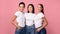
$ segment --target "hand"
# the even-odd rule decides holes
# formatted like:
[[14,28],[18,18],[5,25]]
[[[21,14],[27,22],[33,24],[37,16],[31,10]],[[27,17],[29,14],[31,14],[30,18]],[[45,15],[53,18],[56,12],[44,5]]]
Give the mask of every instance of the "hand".
[[42,28],[39,28],[35,31],[39,32]]
[[17,29],[20,30],[22,28],[19,26],[17,26]]

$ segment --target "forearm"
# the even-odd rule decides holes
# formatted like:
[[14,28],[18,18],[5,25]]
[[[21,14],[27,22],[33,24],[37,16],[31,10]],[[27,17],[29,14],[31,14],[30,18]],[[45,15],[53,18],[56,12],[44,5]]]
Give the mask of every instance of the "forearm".
[[14,15],[11,19],[12,20],[10,22],[16,27],[19,25],[14,22],[16,20],[17,16]]
[[14,25],[16,27],[19,25],[13,22],[11,22],[13,26]]
[[46,27],[48,24],[49,23],[43,23],[41,27],[40,26],[41,29]]
[[47,20],[46,19],[45,17],[43,20],[43,22],[41,28],[45,28],[48,24]]

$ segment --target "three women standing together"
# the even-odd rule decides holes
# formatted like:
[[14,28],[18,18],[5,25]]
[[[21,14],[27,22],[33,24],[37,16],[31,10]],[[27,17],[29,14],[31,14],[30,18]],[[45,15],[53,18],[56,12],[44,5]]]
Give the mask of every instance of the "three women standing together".
[[[45,17],[44,13],[43,9],[44,11],[44,9],[42,4],[38,4],[37,6],[38,10],[38,14],[35,14],[34,9],[34,5],[33,4],[29,4],[27,8],[27,11],[29,12],[25,13],[23,11],[25,7],[25,6],[24,2],[20,2],[19,5],[19,9],[14,15],[11,20],[11,22],[16,28],[15,34],[46,34],[46,30],[45,27],[46,27],[48,23]],[[16,20],[16,23],[13,22]]]

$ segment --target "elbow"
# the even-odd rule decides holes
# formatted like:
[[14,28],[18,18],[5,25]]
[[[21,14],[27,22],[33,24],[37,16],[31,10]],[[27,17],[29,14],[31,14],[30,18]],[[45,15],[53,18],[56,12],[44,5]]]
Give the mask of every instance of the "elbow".
[[12,23],[12,20],[10,20],[10,23]]
[[45,26],[49,25],[48,24],[47,20],[46,22],[45,20]]
[[48,22],[46,22],[46,27],[48,24]]
[[11,25],[13,22],[13,20],[10,20]]
[[48,26],[48,21],[47,24]]

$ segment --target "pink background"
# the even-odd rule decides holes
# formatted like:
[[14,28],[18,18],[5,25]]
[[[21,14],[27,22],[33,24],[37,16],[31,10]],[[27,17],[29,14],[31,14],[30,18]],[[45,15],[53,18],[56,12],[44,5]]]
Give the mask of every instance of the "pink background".
[[25,2],[26,6],[25,11],[27,11],[27,5],[30,3],[34,4],[35,8],[36,11],[35,11],[37,14],[36,10],[37,12],[36,8],[38,3],[42,3],[44,6],[45,15],[48,21],[48,26],[46,27],[47,31],[47,34],[60,34],[60,0],[0,0],[0,34],[14,34],[15,30],[15,28],[10,22],[11,17],[12,17],[17,10],[18,8],[18,3],[22,1]]

